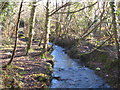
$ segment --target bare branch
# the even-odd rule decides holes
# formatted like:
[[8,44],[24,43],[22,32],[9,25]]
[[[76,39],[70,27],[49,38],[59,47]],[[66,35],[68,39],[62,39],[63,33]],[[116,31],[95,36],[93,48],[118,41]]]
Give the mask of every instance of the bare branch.
[[87,36],[97,28],[106,18],[105,17],[97,24],[96,24],[94,28],[90,30],[87,34],[82,37],[83,38],[87,37]]
[[[78,10],[70,12],[69,11],[70,14],[74,13],[79,12],[85,9],[86,8],[88,8],[93,6],[98,3],[96,1],[95,3],[88,6],[82,8]],[[57,13],[55,14],[65,14],[69,12],[67,12],[59,12]]]
[[55,14],[55,13],[64,7],[70,6],[72,4],[69,2],[65,4],[58,8],[50,14],[48,15],[51,16]]

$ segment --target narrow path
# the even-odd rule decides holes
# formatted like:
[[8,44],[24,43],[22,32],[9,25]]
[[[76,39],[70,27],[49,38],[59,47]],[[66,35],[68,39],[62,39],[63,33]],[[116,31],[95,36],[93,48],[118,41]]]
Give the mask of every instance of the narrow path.
[[71,59],[68,55],[63,52],[64,49],[58,46],[54,46],[54,51],[52,53],[53,57],[54,55],[55,61],[53,76],[54,78],[52,81],[51,89],[52,88],[109,88],[111,87],[107,84],[106,84],[104,80],[103,80],[95,74],[93,70],[89,70],[91,69],[85,67],[81,65],[80,64],[79,60],[76,59],[76,60]]
[[[32,48],[33,50],[29,52],[29,53],[26,57],[26,45],[20,45],[18,42],[18,45],[14,59],[12,63],[15,66],[12,69],[12,73],[10,70],[9,72],[9,67],[6,71],[8,75],[12,75],[13,76],[9,78],[14,78],[23,83],[23,87],[26,88],[43,88],[45,86],[50,84],[50,82],[49,78],[44,80],[45,81],[41,80],[40,82],[39,77],[45,75],[49,77],[48,73],[50,73],[50,71],[49,71],[47,63],[46,64],[47,59],[44,59],[40,58],[40,47],[39,47],[37,42],[33,42]],[[9,49],[11,48],[4,48],[4,50],[2,50],[1,62],[4,64],[6,64],[10,59],[13,48]],[[24,42],[23,41],[21,38],[19,42],[24,43],[25,42],[27,41],[25,39]],[[8,83],[11,83],[9,80]],[[37,79],[37,75],[39,75],[38,77]],[[20,84],[19,81],[18,84]],[[21,78],[18,78],[19,77]]]

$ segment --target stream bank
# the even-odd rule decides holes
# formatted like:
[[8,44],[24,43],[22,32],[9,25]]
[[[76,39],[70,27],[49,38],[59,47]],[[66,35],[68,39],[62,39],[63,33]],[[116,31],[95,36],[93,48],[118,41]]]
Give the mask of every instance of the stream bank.
[[[96,74],[97,74],[101,77],[105,79],[103,80],[107,80],[105,81],[114,88],[118,88],[119,90],[120,86],[119,81],[120,81],[118,76],[119,76],[118,66],[119,66],[118,62],[115,58],[115,55],[113,53],[114,53],[113,46],[107,45],[109,46],[104,46],[99,49],[92,52],[91,52],[93,48],[94,50],[94,45],[91,44],[85,41],[81,41],[81,43],[78,43],[77,40],[70,37],[71,38],[62,38],[62,37],[57,39],[55,44],[65,48],[65,53],[69,54],[67,55],[74,59],[78,59],[82,61],[84,64],[86,66],[94,70]],[[55,40],[54,39],[54,37],[52,37],[51,41]],[[113,52],[112,51],[113,49]],[[112,72],[114,73],[111,73]]]
[[94,71],[84,66],[80,60],[78,59],[73,59],[68,56],[64,51],[65,49],[56,45],[53,48],[53,52],[50,54],[54,56],[54,59],[55,63],[53,69],[54,71],[52,75],[53,77],[51,84],[51,88],[100,88],[104,89],[105,88],[109,88],[109,90],[110,90],[110,87],[103,79],[96,75]]

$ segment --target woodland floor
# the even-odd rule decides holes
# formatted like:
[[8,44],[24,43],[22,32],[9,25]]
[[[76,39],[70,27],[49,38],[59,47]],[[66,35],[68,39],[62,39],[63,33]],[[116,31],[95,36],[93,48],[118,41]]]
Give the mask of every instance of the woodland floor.
[[[5,70],[0,71],[3,73],[1,74],[2,80],[3,81],[2,84],[3,84],[2,87],[5,88],[10,87],[14,88],[18,87],[31,88],[39,88],[48,87],[46,86],[50,85],[50,81],[51,77],[50,75],[52,71],[49,69],[51,68],[49,64],[45,62],[49,59],[44,57],[40,57],[40,46],[39,48],[37,42],[33,42],[32,50],[30,50],[30,52],[26,57],[25,52],[25,45],[21,45],[19,44],[24,42],[23,41],[19,41],[18,43],[18,47],[17,48],[15,57],[13,61],[12,66],[10,66]],[[2,62],[2,65],[6,64],[10,59],[11,55],[13,49],[9,47],[10,48],[3,48],[2,52],[0,56],[0,58],[3,60],[1,61],[0,62]]]

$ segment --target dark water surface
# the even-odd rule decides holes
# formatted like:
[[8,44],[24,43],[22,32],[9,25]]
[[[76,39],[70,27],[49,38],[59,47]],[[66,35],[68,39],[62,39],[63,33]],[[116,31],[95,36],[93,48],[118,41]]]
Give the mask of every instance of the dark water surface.
[[110,87],[108,84],[107,85],[103,79],[96,75],[94,71],[88,68],[81,65],[80,62],[81,64],[80,60],[76,59],[71,59],[68,55],[63,52],[64,48],[59,47],[59,46],[56,45],[52,48],[54,48],[53,52],[50,54],[54,56],[55,63],[54,66],[53,78],[54,77],[56,78],[52,80],[52,84],[50,88],[110,88]]

